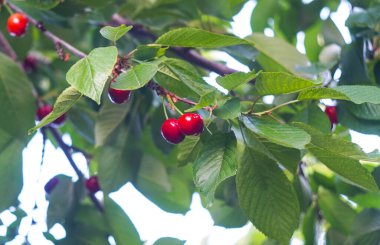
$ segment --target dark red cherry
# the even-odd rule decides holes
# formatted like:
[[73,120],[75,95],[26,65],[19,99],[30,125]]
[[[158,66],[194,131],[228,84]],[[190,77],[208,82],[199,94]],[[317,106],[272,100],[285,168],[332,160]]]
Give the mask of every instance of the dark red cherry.
[[36,57],[32,55],[28,55],[24,60],[22,63],[22,66],[24,70],[28,73],[30,73],[36,70],[38,62],[37,58]]
[[[50,113],[53,111],[53,107],[50,105],[43,105],[37,109],[37,119],[40,121]],[[63,114],[52,122],[52,126],[58,126],[62,125],[65,120],[65,114]]]
[[100,189],[100,187],[97,176],[91,176],[90,178],[86,180],[85,185],[89,192],[94,193],[98,192]]
[[111,101],[112,102],[116,104],[121,104],[126,102],[129,100],[131,92],[130,90],[121,90],[113,88],[110,85],[108,89],[108,94]]
[[336,106],[326,106],[325,111],[325,112],[330,120],[331,124],[337,124],[338,122],[336,108]]
[[17,37],[24,35],[28,26],[29,19],[23,14],[21,13],[13,13],[8,19],[7,24],[7,28],[10,35],[15,36],[19,36]]
[[183,141],[185,137],[185,136],[181,131],[179,128],[178,124],[178,120],[173,118],[169,118],[171,119],[167,119],[162,125],[161,129],[161,133],[164,139],[168,142],[173,144],[177,144]]
[[59,179],[56,177],[54,177],[48,181],[44,187],[46,193],[49,194],[51,193],[58,184],[59,183]]
[[202,118],[199,114],[195,113],[186,113],[183,115],[178,119],[178,123],[179,127],[183,134],[188,135],[198,135],[203,132],[204,126],[203,120]]

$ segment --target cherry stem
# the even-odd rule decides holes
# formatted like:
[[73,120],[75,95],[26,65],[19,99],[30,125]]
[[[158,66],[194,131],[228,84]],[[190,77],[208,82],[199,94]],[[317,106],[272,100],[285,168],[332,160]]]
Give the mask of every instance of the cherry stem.
[[276,106],[268,110],[262,112],[254,113],[249,113],[247,114],[252,114],[258,116],[268,115],[270,114],[275,110],[287,105],[295,103],[300,102],[299,100],[292,100]]
[[0,32],[0,45],[2,48],[5,54],[9,56],[12,60],[16,60],[17,58],[17,56],[15,52],[12,48],[7,40],[1,31]]
[[183,112],[177,108],[175,104],[172,99],[172,98],[168,93],[166,96],[171,106],[181,115],[183,115]]
[[3,5],[6,9],[11,16],[13,13],[14,13],[11,8],[10,8],[6,2],[4,2]]
[[165,104],[165,101],[163,97],[162,98],[162,103],[164,114],[166,119],[168,119],[168,116]]

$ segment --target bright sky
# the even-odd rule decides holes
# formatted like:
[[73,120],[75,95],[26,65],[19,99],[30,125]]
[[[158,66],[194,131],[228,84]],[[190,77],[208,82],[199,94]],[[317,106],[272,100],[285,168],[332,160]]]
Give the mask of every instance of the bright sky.
[[[117,192],[112,194],[112,198],[125,210],[139,231],[141,238],[151,244],[160,237],[170,236],[185,240],[187,245],[198,245],[202,243],[211,245],[234,244],[250,231],[250,225],[237,229],[226,229],[214,226],[208,211],[201,206],[199,195],[194,194],[191,209],[185,216],[164,212],[135,190],[132,185],[127,184]],[[42,232],[47,230],[43,224],[46,218],[46,210],[48,205],[43,187],[48,180],[57,174],[63,173],[67,175],[75,177],[74,173],[61,150],[56,150],[51,143],[47,143],[43,171],[40,170],[42,139],[41,134],[37,134],[32,140],[24,152],[24,188],[19,198],[25,211],[33,216],[39,225],[34,226],[30,232],[30,239],[33,244],[43,245],[53,244],[43,239]],[[233,31],[237,36],[243,37],[251,34],[250,23],[250,15],[255,5],[254,1],[249,1],[240,13],[235,17],[232,25]],[[380,147],[380,138],[376,136],[363,135],[352,131],[353,141],[361,145],[367,153]],[[346,42],[350,41],[348,30],[344,27],[344,23],[349,13],[349,6],[345,1],[339,8],[337,13],[332,14],[332,18],[344,36]],[[215,56],[226,61],[228,66],[243,71],[249,70],[224,53],[216,52]],[[87,169],[86,161],[80,154],[76,154],[75,159],[81,170],[86,173]],[[0,214],[1,219],[5,225],[10,224],[15,218],[7,211]],[[64,237],[64,229],[59,225],[55,225],[51,231],[56,238]],[[27,234],[32,218],[28,218],[23,221],[20,230],[21,234]],[[32,213],[35,201],[37,202],[39,210]],[[21,237],[16,241],[8,244],[21,244],[23,240]],[[5,233],[4,226],[0,226],[0,236]],[[65,137],[65,141],[70,141],[69,137]],[[298,49],[302,52],[302,45]],[[210,77],[215,78],[215,73]],[[322,15],[327,13],[322,11]],[[302,39],[302,35],[298,38]]]

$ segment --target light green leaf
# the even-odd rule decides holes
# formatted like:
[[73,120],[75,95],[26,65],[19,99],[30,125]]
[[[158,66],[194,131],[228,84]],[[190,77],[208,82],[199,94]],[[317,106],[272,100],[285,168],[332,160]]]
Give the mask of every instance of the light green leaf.
[[351,227],[357,214],[349,205],[341,200],[338,195],[332,193],[326,189],[320,188],[318,192],[318,203],[321,210],[325,218],[331,225],[333,227],[339,231],[347,235],[351,231]]
[[36,106],[35,98],[33,97],[31,85],[25,74],[15,62],[1,53],[0,54],[0,109],[1,113],[0,128],[9,134],[24,141],[27,136],[27,130],[34,125]]
[[3,198],[0,198],[0,212],[4,211],[11,206],[15,206],[17,203],[17,198],[21,191],[23,184],[22,161],[22,153],[24,146],[22,142],[16,139],[12,139],[13,137],[0,130],[1,142],[4,141],[8,142],[4,144],[0,144],[0,194]]
[[242,211],[238,205],[232,205],[223,200],[217,199],[216,198],[212,206],[208,209],[212,217],[215,226],[219,226],[227,228],[239,228],[247,224],[247,218]]
[[373,191],[378,191],[378,188],[374,179],[369,171],[361,165],[359,160],[364,160],[368,159],[367,155],[354,143],[337,138],[334,138],[329,135],[326,135],[315,129],[307,125],[300,123],[294,123],[294,125],[304,130],[311,135],[311,143],[306,147],[315,157],[329,168],[344,178],[361,187]]
[[257,90],[260,95],[276,95],[290,93],[297,92],[306,88],[317,86],[317,85],[321,83],[310,80],[295,76],[287,73],[279,72],[261,72],[258,76],[256,80],[255,86]]
[[202,95],[199,101],[195,106],[191,108],[186,110],[186,112],[191,112],[196,111],[208,106],[215,104],[217,99],[220,95],[220,93],[217,89],[206,94]]
[[219,85],[228,90],[232,90],[240,86],[241,85],[249,82],[256,78],[258,74],[255,73],[255,71],[252,71],[247,73],[241,72],[237,72],[221,77],[217,77],[216,81]]
[[222,181],[236,174],[237,164],[237,160],[236,149],[237,145],[236,138],[233,132],[225,134],[223,133],[217,133],[206,138],[208,144],[203,144],[202,148],[196,160],[195,160],[193,168],[195,183],[206,196],[206,200],[207,204],[211,204],[214,199],[214,194],[217,187]]
[[309,62],[305,55],[300,53],[295,47],[290,44],[279,38],[274,38],[268,37],[263,34],[259,33],[255,33],[245,39],[250,42],[257,49],[261,52],[258,57],[259,64],[267,71],[274,71],[287,72],[295,74],[299,74],[296,69],[297,66],[307,66]]
[[142,245],[139,234],[136,229],[132,222],[127,215],[119,205],[107,196],[106,196],[104,201],[105,215],[106,219],[111,231],[111,234],[114,238],[117,244],[140,245]]
[[158,69],[158,68],[157,64],[153,63],[143,63],[135,66],[118,76],[115,82],[111,83],[111,87],[122,90],[135,90],[144,86],[154,77]]
[[344,85],[333,88],[314,88],[305,90],[300,93],[297,100],[323,99],[328,99],[346,100],[351,101],[356,104],[369,103],[376,104],[380,104],[380,88],[375,86],[357,85]]
[[123,24],[124,25],[117,26],[119,27],[106,26],[102,28],[101,27],[100,33],[103,37],[111,41],[115,42],[118,40],[129,31],[134,27],[132,26],[127,26]]
[[109,46],[111,47],[97,48],[91,51],[89,55],[83,58],[73,65],[67,73],[66,78],[69,84],[70,84],[83,94],[100,104],[100,100],[105,84],[107,80],[111,74],[117,59],[118,52],[116,46]]
[[200,29],[186,27],[173,30],[166,33],[159,37],[156,41],[157,44],[172,46],[190,47],[197,48],[195,47],[204,48],[217,48],[242,44],[247,44],[246,41],[236,37],[214,33]]
[[266,156],[249,148],[246,148],[240,163],[237,175],[237,188],[240,205],[243,211],[248,217],[255,227],[261,231],[267,236],[278,240],[283,244],[288,244],[294,231],[298,226],[300,213],[300,209],[296,194],[294,191],[290,182],[275,162]]
[[271,120],[267,120],[258,118],[252,118],[244,117],[243,121],[246,127],[253,132],[264,138],[265,138],[274,143],[287,147],[299,149],[304,149],[306,145],[310,142],[310,135],[303,130],[299,128],[294,127],[290,125],[280,124]]
[[186,242],[175,238],[169,237],[164,237],[159,239],[152,245],[182,245]]
[[218,108],[213,111],[214,115],[222,119],[233,119],[239,116],[240,114],[240,100],[237,98],[232,98],[232,99],[226,102],[225,104]]
[[82,95],[78,90],[71,86],[64,90],[59,96],[56,101],[54,105],[53,111],[41,120],[40,123],[28,131],[29,134],[33,133],[37,129],[47,125],[55,120],[65,113],[80,99]]

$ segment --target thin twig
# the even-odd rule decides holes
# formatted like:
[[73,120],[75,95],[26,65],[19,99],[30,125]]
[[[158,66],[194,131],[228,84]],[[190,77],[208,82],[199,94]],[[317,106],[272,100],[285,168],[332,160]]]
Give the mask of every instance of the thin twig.
[[34,25],[48,38],[54,42],[54,44],[58,43],[64,47],[69,51],[76,56],[80,58],[82,58],[86,56],[86,54],[71,45],[62,39],[56,36],[56,35],[45,29],[43,23],[35,19],[34,18],[27,14],[21,9],[8,1],[6,3],[13,11],[22,13],[26,16],[27,16],[30,22]]
[[16,60],[17,58],[17,56],[15,52],[9,44],[9,43],[1,31],[0,32],[0,45],[2,48],[5,54],[9,56],[11,59]]
[[[72,153],[71,150],[73,149],[62,140],[62,136],[59,131],[55,128],[51,127],[47,127],[60,147],[66,156],[70,164],[80,179],[84,179],[84,175],[83,174],[79,169],[72,157]],[[105,211],[104,210],[103,206],[93,193],[89,193],[89,196],[92,201],[97,209],[101,212]]]

